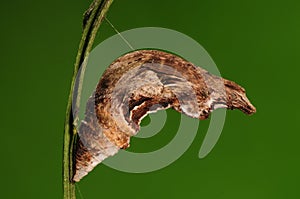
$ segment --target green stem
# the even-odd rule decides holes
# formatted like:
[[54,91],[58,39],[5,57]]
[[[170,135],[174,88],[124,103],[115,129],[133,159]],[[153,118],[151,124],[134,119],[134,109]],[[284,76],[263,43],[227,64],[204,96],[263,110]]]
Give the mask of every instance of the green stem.
[[98,30],[105,16],[108,11],[111,4],[112,4],[113,0],[94,0],[90,7],[85,14],[84,19],[84,24],[82,36],[79,46],[74,66],[74,70],[71,85],[70,92],[67,105],[66,113],[66,117],[64,131],[63,163],[63,199],[76,199],[75,190],[75,184],[71,180],[73,173],[73,152],[74,144],[76,140],[76,133],[75,124],[78,119],[76,115],[73,119],[72,108],[73,94],[75,86],[76,77],[80,66],[83,67],[81,71],[80,78],[78,85],[78,89],[76,92],[77,94],[74,100],[75,104],[75,111],[78,110],[80,99],[80,95],[82,87],[83,75],[87,62],[89,54],[93,46],[94,41]]

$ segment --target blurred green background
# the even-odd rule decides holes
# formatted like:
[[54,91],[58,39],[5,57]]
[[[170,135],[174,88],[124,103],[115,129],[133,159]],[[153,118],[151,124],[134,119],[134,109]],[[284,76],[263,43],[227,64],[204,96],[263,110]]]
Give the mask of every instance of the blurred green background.
[[[300,172],[299,96],[300,12],[300,2],[295,0],[278,1],[264,0],[241,1],[235,0],[218,1],[190,0],[183,1],[157,0],[148,1],[130,0],[125,1],[115,0],[108,14],[110,20],[119,31],[148,26],[163,27],[179,31],[198,41],[211,55],[223,76],[237,82],[247,89],[249,97],[258,110],[256,114],[250,117],[244,115],[239,111],[228,111],[225,126],[220,139],[212,152],[204,159],[198,159],[198,151],[205,135],[203,134],[210,121],[201,122],[198,135],[187,152],[173,164],[161,170],[144,174],[130,174],[117,171],[103,165],[98,166],[91,174],[78,184],[84,199],[101,198],[226,198],[234,199],[243,198],[299,198]],[[61,167],[64,118],[74,61],[82,30],[82,15],[92,1],[58,1],[17,0],[13,1],[1,1],[0,6],[1,76],[0,80],[1,96],[1,136],[0,140],[1,164],[0,198],[62,198]],[[108,24],[104,22],[96,39],[98,43],[115,34]],[[150,143],[162,147],[169,137]],[[168,111],[175,118],[180,116],[173,111]]]

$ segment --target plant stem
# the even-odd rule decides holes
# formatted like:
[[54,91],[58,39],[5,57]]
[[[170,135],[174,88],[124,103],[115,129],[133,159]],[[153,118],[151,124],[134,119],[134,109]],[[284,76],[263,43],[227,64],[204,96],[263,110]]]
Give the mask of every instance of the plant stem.
[[113,0],[94,0],[90,7],[86,12],[84,18],[84,24],[82,36],[79,46],[74,66],[74,70],[71,85],[67,106],[66,113],[65,125],[64,130],[63,163],[63,199],[76,199],[75,190],[75,184],[71,181],[73,174],[73,153],[74,145],[76,141],[76,133],[75,124],[78,120],[77,116],[73,117],[72,110],[73,93],[75,88],[76,78],[78,71],[81,65],[82,68],[80,76],[80,80],[78,83],[78,88],[76,92],[77,94],[74,99],[75,106],[73,106],[77,112],[79,106],[81,89],[82,89],[82,84],[83,76],[87,62],[89,54],[93,46],[94,40],[96,36],[98,30],[105,16],[108,11],[111,4],[112,4]]

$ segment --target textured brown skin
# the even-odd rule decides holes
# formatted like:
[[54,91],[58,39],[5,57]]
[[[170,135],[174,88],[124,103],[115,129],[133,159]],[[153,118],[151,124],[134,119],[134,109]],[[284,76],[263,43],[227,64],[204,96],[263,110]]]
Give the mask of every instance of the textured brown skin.
[[[128,106],[131,115],[124,115],[129,127],[120,128],[119,123],[113,116],[111,112],[112,94],[120,78],[129,71],[144,64],[158,64],[158,66],[149,69],[163,79],[165,74],[161,74],[160,67],[169,66],[182,75],[190,83],[195,94],[198,107],[199,115],[198,119],[202,120],[209,117],[210,112],[218,108],[239,109],[248,115],[256,112],[255,107],[250,103],[245,94],[245,89],[233,82],[211,74],[199,67],[194,66],[193,64],[173,54],[155,50],[140,50],[125,55],[117,59],[107,68],[98,84],[94,95],[88,103],[86,114],[85,123],[80,126],[79,130],[86,137],[81,139],[86,139],[85,143],[94,142],[102,142],[101,138],[97,137],[97,128],[101,128],[102,132],[109,141],[118,148],[125,149],[129,146],[130,137],[138,132],[140,120],[154,105],[158,104],[165,109],[170,107],[179,112],[184,113],[181,107],[178,99],[172,90],[164,85],[153,88],[143,87],[131,94]],[[76,150],[75,163],[76,171],[83,170],[85,174],[79,174],[73,181],[78,181],[91,170],[90,167],[86,173],[83,168],[92,162],[93,156],[98,155],[96,147],[85,147],[79,139]],[[132,129],[134,133],[126,131]],[[166,81],[172,81],[172,79],[166,79]],[[95,121],[94,115],[96,115],[97,121]],[[105,146],[106,140],[101,146]],[[194,117],[186,113],[189,116]]]

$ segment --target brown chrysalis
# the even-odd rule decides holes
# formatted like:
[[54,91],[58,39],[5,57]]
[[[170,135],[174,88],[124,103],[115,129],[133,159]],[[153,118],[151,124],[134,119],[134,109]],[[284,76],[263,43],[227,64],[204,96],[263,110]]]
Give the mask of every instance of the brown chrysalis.
[[117,153],[119,149],[126,149],[129,145],[130,137],[136,135],[140,128],[140,120],[149,113],[164,109],[171,108],[188,116],[202,120],[208,118],[211,112],[217,108],[238,109],[249,115],[256,112],[255,108],[246,97],[244,88],[233,82],[211,74],[205,70],[179,57],[172,54],[156,50],[141,50],[129,53],[117,59],[107,68],[100,80],[94,93],[88,100],[85,113],[85,119],[82,121],[78,130],[80,137],[77,143],[75,154],[75,173],[72,181],[77,182],[90,172],[94,167],[108,157]]

